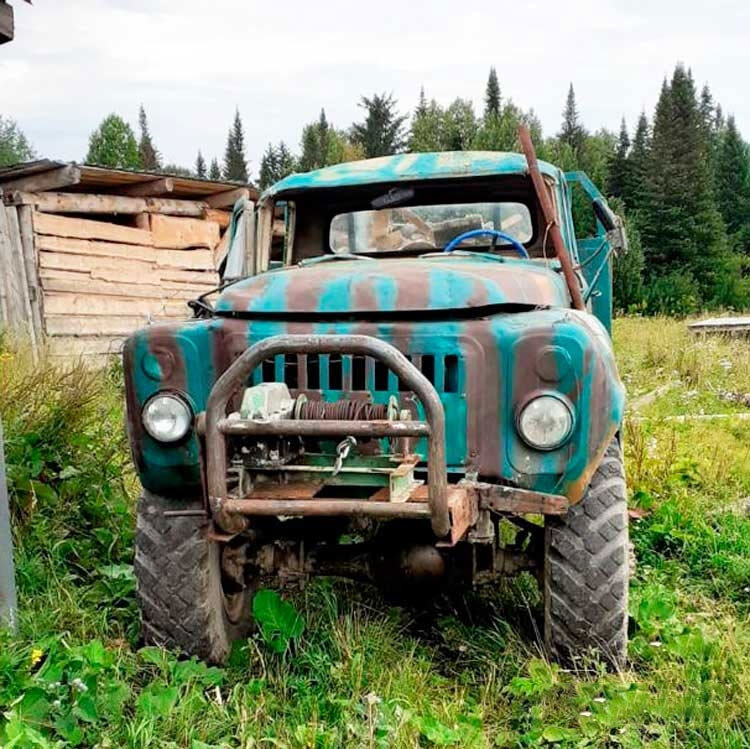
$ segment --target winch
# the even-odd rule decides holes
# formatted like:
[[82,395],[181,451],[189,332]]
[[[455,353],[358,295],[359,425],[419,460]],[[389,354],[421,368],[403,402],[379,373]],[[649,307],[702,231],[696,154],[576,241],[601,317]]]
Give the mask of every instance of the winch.
[[[366,499],[375,496],[382,501],[405,502],[422,481],[414,478],[414,469],[423,457],[410,452],[412,439],[406,437],[377,439],[371,438],[357,439],[353,434],[334,440],[321,434],[306,436],[282,436],[272,435],[240,437],[233,441],[234,449],[230,469],[237,477],[236,495],[240,497],[272,491],[274,486],[282,486],[287,496],[297,488],[312,497],[335,497],[343,492],[347,497]],[[335,401],[311,400],[304,393],[294,397],[284,382],[266,382],[245,389],[239,410],[228,415],[227,422],[248,422],[263,423],[288,420],[315,422],[326,421],[377,422],[411,421],[413,413],[407,408],[401,408],[396,397],[392,395],[386,404],[374,403],[370,400],[346,398]]]

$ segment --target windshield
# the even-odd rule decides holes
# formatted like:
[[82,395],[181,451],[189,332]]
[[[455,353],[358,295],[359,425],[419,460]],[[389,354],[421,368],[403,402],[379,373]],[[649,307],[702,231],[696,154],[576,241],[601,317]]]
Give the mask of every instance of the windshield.
[[[523,244],[532,239],[533,231],[531,215],[526,205],[515,202],[495,202],[397,207],[378,210],[364,210],[336,215],[331,222],[329,238],[331,251],[338,253],[357,253],[390,252],[402,250],[440,250],[459,234],[478,229],[495,229],[510,235]],[[490,246],[493,241],[491,236],[468,238],[461,246],[465,248]],[[497,245],[508,244],[503,240],[497,240]]]

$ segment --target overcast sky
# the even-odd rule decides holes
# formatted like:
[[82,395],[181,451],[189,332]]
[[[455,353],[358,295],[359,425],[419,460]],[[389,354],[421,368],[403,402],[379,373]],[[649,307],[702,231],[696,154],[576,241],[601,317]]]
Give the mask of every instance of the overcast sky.
[[222,155],[230,121],[237,106],[244,120],[248,160],[254,176],[265,144],[283,139],[297,151],[301,125],[316,118],[322,105],[336,127],[348,127],[359,115],[359,95],[393,91],[404,112],[413,109],[422,84],[428,95],[447,105],[455,96],[472,97],[479,113],[489,67],[496,66],[503,96],[537,112],[548,135],[557,131],[568,83],[573,81],[584,125],[616,129],[623,114],[632,128],[642,107],[650,116],[663,78],[679,60],[691,67],[698,86],[707,81],[724,110],[735,114],[742,133],[750,135],[750,4],[745,0],[515,0],[439,0],[421,1],[291,0],[277,4],[247,0],[34,0],[34,6],[11,0],[16,14],[16,40],[0,47],[0,113],[16,119],[42,156],[81,161],[87,149],[88,134],[104,116],[115,110],[136,126],[139,103],[144,103],[155,140],[165,161],[192,166],[199,147],[207,158]]

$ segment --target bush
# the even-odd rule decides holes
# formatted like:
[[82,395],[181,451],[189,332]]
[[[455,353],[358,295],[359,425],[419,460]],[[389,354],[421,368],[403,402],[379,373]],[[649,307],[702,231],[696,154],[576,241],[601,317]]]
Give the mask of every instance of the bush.
[[[131,556],[132,503],[127,485],[133,480],[127,453],[121,403],[121,373],[116,367],[103,371],[91,370],[81,360],[62,364],[42,352],[37,363],[33,359],[29,347],[0,336],[0,415],[4,428],[6,463],[11,509],[17,539],[20,579],[23,583],[25,566],[40,568],[60,565],[79,576],[87,576],[104,562],[119,563]],[[28,583],[39,585],[49,576],[28,574]]]

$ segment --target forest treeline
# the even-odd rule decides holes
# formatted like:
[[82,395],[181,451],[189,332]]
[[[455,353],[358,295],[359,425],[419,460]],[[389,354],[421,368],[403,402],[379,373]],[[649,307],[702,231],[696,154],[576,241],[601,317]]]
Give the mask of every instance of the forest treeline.
[[[540,156],[565,170],[584,170],[605,193],[615,209],[626,217],[631,252],[615,261],[615,306],[622,311],[687,314],[705,308],[750,308],[750,147],[743,139],[732,116],[726,116],[707,85],[698,90],[690,70],[680,63],[663,83],[656,106],[650,117],[644,111],[631,126],[623,119],[619,132],[587,129],[581,119],[572,83],[565,99],[559,132],[546,137],[534,110],[523,110],[503,94],[495,68],[490,69],[481,112],[477,113],[471,99],[457,98],[445,107],[422,91],[411,115],[402,112],[394,97],[386,93],[360,97],[361,120],[343,129],[333,125],[322,108],[317,118],[303,126],[297,153],[283,141],[269,144],[260,158],[257,182],[262,189],[288,174],[352,160],[404,152],[475,150],[520,151],[517,135],[519,122],[528,124]],[[90,136],[86,163],[245,182],[250,178],[239,110],[230,125],[223,157],[207,159],[199,149],[193,168],[164,163],[150,133],[146,112],[140,108],[137,134],[117,113],[107,116]],[[34,150],[13,120],[0,116],[0,166],[34,157]],[[574,214],[579,236],[593,228],[591,211],[581,195],[574,195]]]

